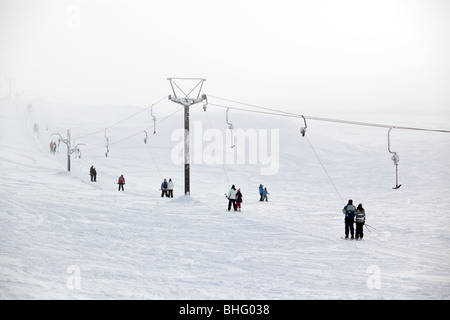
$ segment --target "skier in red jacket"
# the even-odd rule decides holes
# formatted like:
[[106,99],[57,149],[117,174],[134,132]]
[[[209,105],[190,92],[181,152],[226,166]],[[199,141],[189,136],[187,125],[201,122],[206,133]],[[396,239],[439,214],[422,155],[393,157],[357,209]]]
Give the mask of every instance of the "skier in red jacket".
[[119,187],[118,189],[120,192],[121,188],[123,192],[124,191],[124,187],[123,186],[125,183],[125,179],[123,175],[121,175],[118,180]]

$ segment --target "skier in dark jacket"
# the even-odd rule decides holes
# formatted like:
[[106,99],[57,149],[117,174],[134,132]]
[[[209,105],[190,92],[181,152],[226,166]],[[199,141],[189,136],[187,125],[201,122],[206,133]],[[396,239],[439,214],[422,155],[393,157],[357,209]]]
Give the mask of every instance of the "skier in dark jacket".
[[356,229],[355,234],[355,238],[356,240],[361,239],[363,239],[363,228],[365,221],[365,211],[361,203],[359,203],[355,215]]
[[342,211],[345,216],[345,238],[348,238],[349,232],[350,230],[351,238],[352,239],[354,239],[354,220],[355,216],[356,208],[353,204],[353,200],[348,200],[348,204],[344,207]]
[[91,181],[96,182],[96,177],[97,173],[95,168],[93,167],[95,166],[91,166],[90,171]]
[[161,197],[165,197],[164,196],[168,197],[167,189],[168,187],[168,183],[166,179],[164,179],[164,180],[161,184],[161,188],[162,194],[161,192]]
[[236,194],[236,206],[238,211],[241,211],[241,205],[243,196],[240,190],[240,188],[239,188]]

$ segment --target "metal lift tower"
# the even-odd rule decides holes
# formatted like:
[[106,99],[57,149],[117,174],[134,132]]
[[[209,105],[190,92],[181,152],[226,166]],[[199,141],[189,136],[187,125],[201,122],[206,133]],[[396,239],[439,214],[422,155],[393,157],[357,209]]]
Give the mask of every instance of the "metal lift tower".
[[[185,159],[184,163],[185,181],[185,195],[190,195],[190,150],[189,148],[190,144],[189,123],[190,125],[189,116],[189,107],[194,104],[199,103],[207,99],[205,94],[201,94],[203,84],[206,79],[200,78],[168,78],[172,89],[173,95],[169,95],[169,100],[184,106],[184,151]],[[182,82],[185,83],[187,82],[195,84],[193,88],[187,93],[177,84]],[[198,92],[194,98],[190,97],[190,96],[194,91]]]

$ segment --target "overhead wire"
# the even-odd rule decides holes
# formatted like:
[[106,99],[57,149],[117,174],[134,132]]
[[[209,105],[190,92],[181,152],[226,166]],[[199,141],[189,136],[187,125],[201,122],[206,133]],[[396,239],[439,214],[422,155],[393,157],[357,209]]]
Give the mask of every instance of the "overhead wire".
[[77,139],[79,139],[92,135],[96,134],[100,132],[111,128],[143,112],[149,109],[158,104],[167,98],[167,94],[164,98],[161,99],[151,105],[150,106],[143,109],[120,120],[108,126],[93,132],[77,137]]
[[450,133],[450,130],[434,129],[416,127],[412,127],[392,125],[375,123],[347,120],[328,118],[312,116],[302,115],[297,113],[289,112],[272,108],[264,107],[252,104],[241,102],[234,100],[222,98],[210,95],[208,95],[209,98],[213,98],[246,106],[263,110],[267,111],[259,111],[229,106],[226,106],[209,102],[207,104],[222,108],[228,108],[243,111],[263,114],[296,118],[303,117],[309,120],[321,121],[339,123],[354,125],[367,126],[383,128],[391,128],[407,130],[425,131],[434,132],[446,133]]
[[[229,177],[225,166],[225,163],[222,163],[222,165],[228,185],[228,186],[232,185],[230,183]],[[212,129],[212,127],[208,114],[205,112],[208,124],[209,124],[210,129]],[[216,142],[214,139],[214,144],[216,144]]]

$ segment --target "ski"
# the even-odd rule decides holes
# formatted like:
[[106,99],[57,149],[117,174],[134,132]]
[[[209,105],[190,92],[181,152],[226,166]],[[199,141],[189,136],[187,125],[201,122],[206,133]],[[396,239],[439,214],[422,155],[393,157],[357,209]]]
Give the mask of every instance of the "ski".
[[363,241],[363,239],[357,239],[353,238],[355,239],[349,238],[341,237],[341,239],[348,240],[359,241]]

